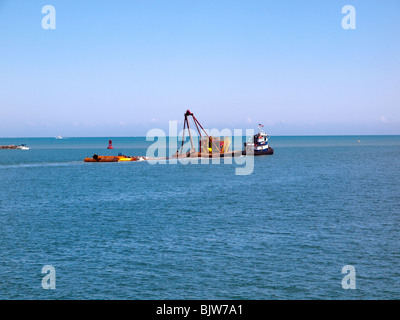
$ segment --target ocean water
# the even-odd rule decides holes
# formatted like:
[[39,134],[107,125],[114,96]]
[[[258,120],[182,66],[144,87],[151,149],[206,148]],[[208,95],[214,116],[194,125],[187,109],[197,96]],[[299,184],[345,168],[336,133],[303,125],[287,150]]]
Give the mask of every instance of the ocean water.
[[[275,150],[274,156],[255,157],[253,175],[235,176],[235,164],[150,165],[146,162],[112,163],[84,163],[83,159],[94,154],[110,154],[145,155],[150,143],[143,138],[112,138],[115,150],[107,150],[108,138],[73,138],[58,140],[49,138],[0,139],[0,145],[27,143],[31,150],[0,150],[0,299],[320,299],[400,299],[400,136],[327,136],[323,137],[271,137],[270,144]],[[42,268],[50,264],[56,269],[56,290],[42,289]],[[342,267],[352,265],[356,272],[356,289],[342,289]]]

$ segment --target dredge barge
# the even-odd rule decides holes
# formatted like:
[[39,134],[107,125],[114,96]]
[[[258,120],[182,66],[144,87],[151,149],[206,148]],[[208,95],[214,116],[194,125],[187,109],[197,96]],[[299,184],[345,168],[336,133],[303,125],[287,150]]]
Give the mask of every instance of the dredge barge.
[[[93,157],[84,159],[85,162],[108,162],[139,161],[162,160],[186,158],[213,158],[236,157],[247,155],[252,155],[256,156],[261,155],[271,155],[275,152],[269,145],[268,140],[269,136],[261,130],[253,137],[251,141],[244,144],[244,150],[235,151],[231,150],[230,151],[231,141],[229,137],[224,137],[221,141],[220,137],[209,136],[195,116],[188,109],[184,116],[184,121],[182,143],[181,147],[177,150],[175,154],[168,158],[155,158],[136,156],[127,156],[120,154],[117,156],[100,156],[96,154]],[[190,116],[199,135],[198,150],[196,150],[190,128]],[[183,152],[184,144],[186,140],[186,131],[187,129],[190,142],[190,150],[187,152]]]

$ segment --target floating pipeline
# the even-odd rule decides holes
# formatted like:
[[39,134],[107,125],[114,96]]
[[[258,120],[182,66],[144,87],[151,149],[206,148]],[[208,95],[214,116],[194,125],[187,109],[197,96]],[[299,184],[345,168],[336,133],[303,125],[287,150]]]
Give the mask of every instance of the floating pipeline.
[[122,155],[123,156],[100,156],[96,154],[91,158],[86,158],[85,157],[84,162],[120,162],[137,161],[141,161],[143,160],[142,158],[144,157],[134,157]]
[[119,162],[142,161],[167,160],[177,159],[192,158],[217,158],[238,157],[247,154],[243,151],[231,151],[233,152],[219,153],[203,153],[197,152],[191,153],[189,152],[185,154],[177,154],[171,157],[167,158],[148,157],[136,156],[124,156],[126,155],[118,156],[101,156],[96,154],[91,158],[85,158],[84,162]]

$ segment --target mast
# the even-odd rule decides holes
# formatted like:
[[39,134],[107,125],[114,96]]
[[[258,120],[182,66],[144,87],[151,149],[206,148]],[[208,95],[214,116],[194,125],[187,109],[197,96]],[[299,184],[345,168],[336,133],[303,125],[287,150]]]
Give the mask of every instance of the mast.
[[[182,144],[180,150],[177,151],[177,155],[182,154],[184,142],[185,140],[185,135],[186,127],[187,127],[189,135],[191,145],[191,149],[189,152],[189,156],[193,153],[195,152],[192,135],[191,136],[189,117],[192,117],[192,119],[195,125],[200,137],[200,142],[202,137],[202,131],[207,137],[210,141],[210,137],[204,129],[203,127],[194,115],[190,110],[187,110],[184,116],[184,123],[182,140]],[[218,147],[212,140],[213,145],[218,149],[219,149],[219,145]]]

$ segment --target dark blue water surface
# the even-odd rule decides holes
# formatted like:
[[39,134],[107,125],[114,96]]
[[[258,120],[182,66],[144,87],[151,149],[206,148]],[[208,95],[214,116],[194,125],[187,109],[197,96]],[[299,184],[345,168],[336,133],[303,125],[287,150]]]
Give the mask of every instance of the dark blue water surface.
[[[113,138],[115,150],[106,150],[109,138],[32,139],[0,139],[0,145],[27,143],[31,150],[0,150],[0,299],[400,299],[400,136],[346,136],[342,137],[271,137],[271,144],[275,150],[274,156],[256,157],[253,175],[235,176],[235,164],[152,165],[146,162],[112,163],[84,163],[83,159],[94,154],[110,154],[145,155],[148,143],[145,138]],[[53,265],[56,271],[56,290],[43,290],[41,269],[46,265]],[[344,276],[341,272],[344,265],[353,265],[356,271],[356,290],[343,290],[341,283]]]

